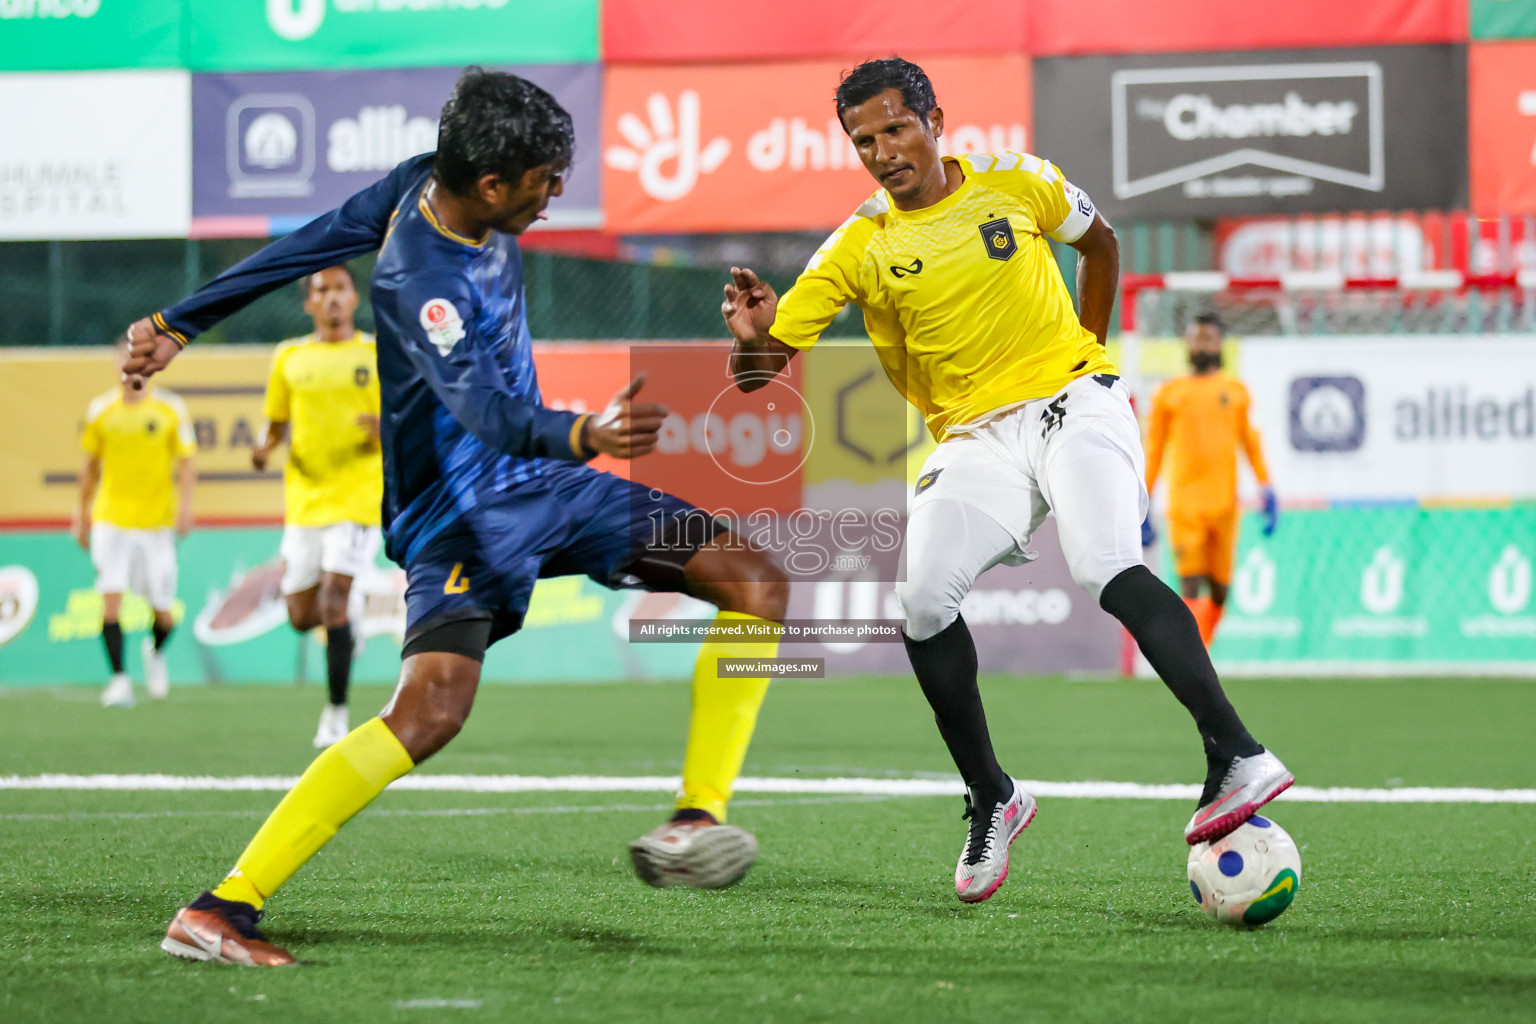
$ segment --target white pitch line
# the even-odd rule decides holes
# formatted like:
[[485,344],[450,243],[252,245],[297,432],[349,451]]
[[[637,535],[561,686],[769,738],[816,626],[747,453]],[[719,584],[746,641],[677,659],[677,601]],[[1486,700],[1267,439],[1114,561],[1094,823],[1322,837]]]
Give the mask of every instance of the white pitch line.
[[[392,790],[473,793],[586,792],[676,792],[681,780],[674,776],[597,776],[447,775],[408,775],[391,785]],[[298,780],[291,776],[182,776],[159,774],[40,775],[34,776],[0,776],[0,790],[215,791],[286,791]],[[741,778],[735,792],[816,795],[856,795],[894,797],[959,796],[965,791],[960,780],[867,778]],[[1423,787],[1381,788],[1322,788],[1297,786],[1281,797],[1296,802],[1335,803],[1469,803],[1536,804],[1536,789],[1439,788]],[[1021,785],[1038,797],[1194,801],[1201,793],[1198,785],[1153,785],[1117,782],[1060,782],[1020,780]]]

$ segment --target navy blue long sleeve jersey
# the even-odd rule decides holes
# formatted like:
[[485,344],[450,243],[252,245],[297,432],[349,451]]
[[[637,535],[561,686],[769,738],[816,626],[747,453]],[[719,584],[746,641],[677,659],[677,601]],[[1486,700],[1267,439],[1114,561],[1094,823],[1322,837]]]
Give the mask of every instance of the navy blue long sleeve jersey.
[[527,322],[520,248],[513,237],[494,232],[481,239],[465,239],[440,224],[422,195],[431,174],[431,153],[405,161],[388,176],[332,211],[234,266],[183,301],[153,316],[155,324],[182,344],[260,296],[304,276],[381,247],[371,291],[377,331],[384,480],[383,520],[389,556],[400,563],[448,525],[491,496],[544,474],[546,460],[586,461],[579,438],[583,416],[545,408],[539,391]]

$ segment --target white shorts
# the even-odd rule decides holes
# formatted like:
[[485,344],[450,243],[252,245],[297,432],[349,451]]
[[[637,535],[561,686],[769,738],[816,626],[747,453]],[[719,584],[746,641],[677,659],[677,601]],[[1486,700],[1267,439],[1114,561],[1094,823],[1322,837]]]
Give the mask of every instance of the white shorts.
[[1030,539],[1049,513],[1055,514],[1062,550],[1074,579],[1097,599],[1104,586],[1123,570],[1143,563],[1139,527],[1149,509],[1140,432],[1124,383],[1092,374],[1076,380],[1052,397],[1028,402],[939,445],[924,464],[910,506],[905,549],[905,581],[897,586],[911,637],[924,640],[947,627],[959,612],[959,604],[978,575],[997,563],[1019,564],[1036,556],[1027,550]]
[[101,522],[92,524],[90,536],[90,554],[97,573],[96,588],[102,594],[134,593],[146,599],[156,611],[171,611],[176,596],[178,572],[174,531],[170,529],[132,529]]
[[356,578],[373,565],[382,541],[380,528],[352,522],[341,522],[323,526],[310,527],[289,525],[285,527],[281,543],[281,554],[285,563],[281,586],[284,596],[317,587],[324,572]]

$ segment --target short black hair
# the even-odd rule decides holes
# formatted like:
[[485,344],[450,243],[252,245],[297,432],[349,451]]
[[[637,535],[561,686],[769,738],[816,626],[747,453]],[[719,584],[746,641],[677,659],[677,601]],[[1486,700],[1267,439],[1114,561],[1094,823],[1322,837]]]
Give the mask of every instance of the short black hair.
[[527,171],[546,164],[568,163],[574,150],[574,131],[571,117],[549,93],[533,83],[512,74],[487,71],[477,66],[466,67],[442,112],[434,168],[435,178],[453,194],[467,194],[481,177],[490,173],[515,186]]
[[835,94],[836,108],[840,124],[846,110],[859,105],[890,89],[898,89],[901,93],[904,106],[925,120],[937,104],[931,82],[921,67],[899,57],[893,57],[869,60],[844,73]]
[[1198,325],[1205,325],[1213,327],[1220,335],[1224,337],[1226,333],[1226,327],[1222,318],[1216,312],[1205,312],[1198,315],[1194,318],[1194,323]]
[[[303,298],[307,300],[311,291],[314,278],[325,271],[323,270],[318,272],[307,274],[297,280],[297,285]],[[348,263],[341,263],[323,269],[340,269],[346,274],[356,290],[356,275]]]

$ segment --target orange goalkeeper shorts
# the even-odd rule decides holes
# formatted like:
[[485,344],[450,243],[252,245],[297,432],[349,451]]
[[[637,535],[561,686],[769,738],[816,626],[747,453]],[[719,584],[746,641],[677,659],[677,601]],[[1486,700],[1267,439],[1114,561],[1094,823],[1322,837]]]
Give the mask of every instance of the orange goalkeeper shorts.
[[1182,514],[1176,506],[1169,508],[1168,529],[1177,572],[1180,577],[1204,576],[1219,584],[1226,585],[1231,580],[1241,509],[1235,505],[1228,509],[1211,512],[1207,511]]

